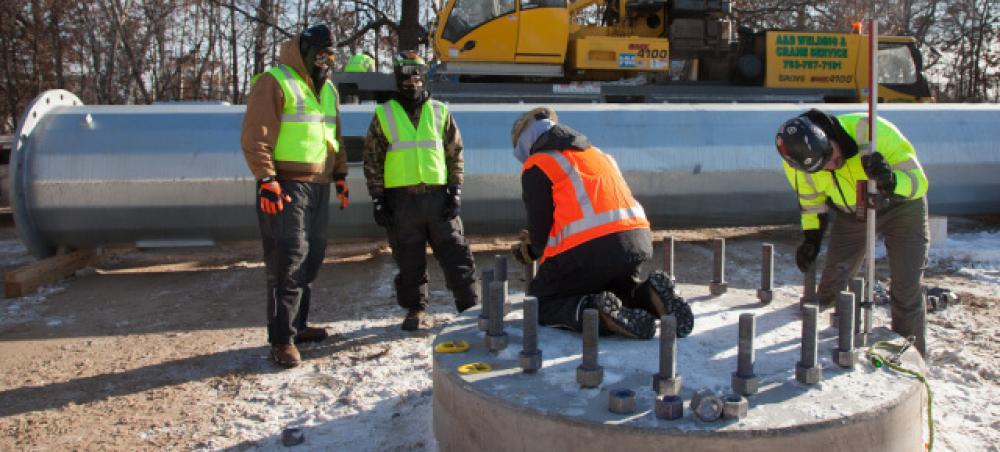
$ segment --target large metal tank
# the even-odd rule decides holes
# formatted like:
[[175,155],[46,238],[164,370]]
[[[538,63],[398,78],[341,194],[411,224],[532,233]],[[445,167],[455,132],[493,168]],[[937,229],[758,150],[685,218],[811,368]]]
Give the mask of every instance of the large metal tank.
[[[113,243],[191,244],[256,238],[254,182],[243,160],[238,137],[245,106],[182,103],[144,106],[87,106],[65,90],[43,92],[27,109],[19,125],[11,159],[11,196],[19,235],[34,256],[49,256],[58,246],[90,247]],[[776,224],[797,221],[797,202],[784,177],[772,140],[780,122],[811,107],[803,104],[699,104],[556,105],[561,121],[587,134],[596,145],[615,157],[655,227]],[[1000,213],[1000,107],[993,105],[893,105],[879,107],[882,115],[896,124],[914,143],[930,180],[930,209],[935,215]],[[518,164],[511,154],[510,125],[530,105],[451,105],[465,142],[466,177],[462,211],[468,233],[514,232],[524,224]],[[352,162],[348,179],[353,197],[347,210],[331,209],[330,238],[381,237],[384,232],[373,223],[357,148],[373,116],[373,105],[343,106],[342,123]],[[835,113],[863,110],[863,105],[822,105]]]

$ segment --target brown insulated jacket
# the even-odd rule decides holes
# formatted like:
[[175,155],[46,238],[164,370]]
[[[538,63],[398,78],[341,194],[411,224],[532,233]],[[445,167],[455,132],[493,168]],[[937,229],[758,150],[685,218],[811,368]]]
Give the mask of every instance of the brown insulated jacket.
[[[241,143],[245,159],[249,168],[257,180],[267,176],[274,176],[281,180],[290,180],[302,182],[327,183],[346,177],[347,173],[346,151],[343,147],[341,137],[340,115],[337,118],[337,141],[341,143],[340,152],[334,153],[332,147],[328,149],[328,157],[321,172],[306,172],[285,166],[277,165],[273,158],[273,151],[280,128],[280,120],[284,103],[284,95],[277,80],[267,72],[256,79],[247,101],[247,107],[242,126]],[[302,77],[313,90],[314,95],[319,95],[306,68],[299,50],[299,37],[295,36],[281,45],[279,59],[280,64],[287,64]]]

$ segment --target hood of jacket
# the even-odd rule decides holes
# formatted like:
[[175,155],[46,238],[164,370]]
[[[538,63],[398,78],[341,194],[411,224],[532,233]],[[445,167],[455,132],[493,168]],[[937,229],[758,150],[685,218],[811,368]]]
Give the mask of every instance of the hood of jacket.
[[557,123],[537,139],[529,152],[532,154],[543,151],[583,151],[593,146],[588,138],[580,132],[567,126]]
[[300,37],[297,35],[281,44],[279,50],[279,64],[290,66],[310,87],[314,87],[315,85],[313,80],[307,69],[300,51]]

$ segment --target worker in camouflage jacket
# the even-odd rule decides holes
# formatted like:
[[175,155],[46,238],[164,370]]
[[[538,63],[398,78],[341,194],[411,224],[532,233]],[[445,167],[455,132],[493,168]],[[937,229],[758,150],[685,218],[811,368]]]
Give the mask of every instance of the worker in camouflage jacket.
[[430,245],[443,270],[447,285],[455,297],[456,308],[461,312],[477,304],[478,296],[475,290],[475,266],[471,251],[465,239],[460,213],[463,172],[463,144],[458,128],[446,105],[431,98],[424,86],[427,69],[425,61],[413,51],[399,52],[394,62],[397,90],[392,99],[377,107],[366,138],[363,155],[364,169],[376,223],[385,228],[399,272],[394,280],[398,305],[408,310],[401,328],[412,331],[419,329],[428,304],[428,279],[425,254],[426,244]]

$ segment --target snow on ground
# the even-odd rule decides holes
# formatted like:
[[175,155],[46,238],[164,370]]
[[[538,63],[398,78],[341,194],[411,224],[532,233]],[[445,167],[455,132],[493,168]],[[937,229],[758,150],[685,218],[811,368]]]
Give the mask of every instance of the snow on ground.
[[[44,308],[43,304],[50,296],[63,291],[68,287],[68,283],[62,282],[49,286],[43,287],[33,294],[27,296],[11,299],[0,305],[0,327],[28,322],[42,319]],[[19,240],[1,240],[0,245],[0,263],[14,267],[24,265],[33,260]],[[44,320],[48,326],[58,326],[73,320],[69,318],[55,318],[49,317]]]
[[[241,386],[235,403],[246,418],[234,420],[211,447],[219,447],[239,443],[263,450],[280,450],[280,432],[287,427],[304,427],[309,449],[344,450],[437,450],[431,424],[432,409],[430,372],[432,335],[396,338],[390,348],[359,347],[359,353],[331,364],[309,364],[294,370],[255,377]],[[928,376],[933,389],[938,451],[996,451],[1000,441],[1000,365],[996,346],[1000,333],[996,319],[977,318],[968,305],[959,305],[931,315],[930,371]],[[1000,233],[953,234],[946,244],[933,248],[930,265],[954,267],[961,275],[983,281],[997,281],[1000,268]],[[369,311],[367,318],[330,324],[341,342],[377,341],[377,336],[398,327],[396,307]],[[794,377],[789,369],[768,369],[762,354],[798,355],[798,328],[784,327],[774,337],[774,344],[758,344],[758,362],[766,383]],[[728,371],[734,366],[735,347],[721,347],[700,375],[721,375],[717,379],[701,381],[700,385],[724,391],[729,386]],[[776,267],[776,290],[787,295],[800,293],[801,276],[794,268]],[[699,307],[698,329],[710,328],[714,323],[733,322],[739,311],[721,312]],[[756,267],[727,267],[729,280],[751,286],[759,278]],[[377,275],[383,283],[373,291],[382,295],[391,293],[391,267]],[[435,320],[440,325],[452,318],[446,303],[436,303]],[[567,383],[576,391],[574,377],[552,371],[544,378]],[[876,387],[837,388],[858,391],[856,399],[878,396]],[[875,325],[889,324],[888,308],[880,305],[875,311]],[[836,404],[815,406],[813,415],[819,418],[837,412]],[[779,327],[780,319],[758,318],[758,331]],[[700,362],[693,357],[702,351],[680,349],[679,361]],[[730,247],[729,253],[758,255],[760,248]],[[542,331],[542,339],[551,347],[562,343],[546,336],[563,332]],[[997,297],[998,286],[990,285],[979,295]],[[546,367],[573,369],[568,363],[547,362]],[[655,372],[655,362],[642,363],[645,371]],[[608,368],[624,365],[609,356]],[[606,374],[606,383],[618,378],[614,372]],[[827,356],[820,355],[826,367],[832,366]],[[578,342],[570,341],[563,346],[578,347]],[[882,378],[906,378],[882,374]],[[789,260],[790,256],[779,255],[775,258]],[[981,347],[963,347],[974,342]],[[720,337],[727,342],[734,338]],[[445,293],[433,293],[444,298]]]
[[[361,314],[327,324],[335,336],[325,344],[303,346],[306,363],[298,369],[238,375],[206,394],[201,402],[216,407],[227,422],[203,447],[207,449],[228,448],[260,450],[281,450],[280,435],[285,427],[302,427],[307,439],[305,450],[433,451],[437,449],[432,429],[431,344],[437,331],[454,317],[447,293],[435,290],[431,306],[435,327],[424,334],[405,335],[398,332],[399,309],[392,305],[367,306]],[[1000,451],[1000,326],[995,303],[1000,294],[1000,232],[952,234],[947,241],[931,249],[930,268],[941,285],[966,295],[960,304],[929,316],[929,379],[933,389],[937,440],[936,451]],[[73,320],[46,316],[44,299],[67,288],[63,282],[28,297],[8,300],[0,306],[0,326],[39,319],[54,327]],[[792,265],[776,265],[775,290],[788,296],[801,291],[801,276]],[[727,278],[733,287],[755,288],[759,269],[754,265],[741,267],[727,266]],[[378,284],[371,289],[372,298],[391,298],[394,269],[390,263],[371,273]],[[10,265],[31,261],[17,241],[0,241],[0,260]],[[726,247],[731,257],[754,263],[760,251],[758,244],[731,244]],[[713,356],[722,369],[732,367],[734,349]],[[797,354],[796,347],[778,342],[767,353]],[[888,307],[875,309],[875,325],[888,325]],[[700,310],[697,329],[709,325],[708,319],[723,314]],[[704,383],[722,390],[728,386],[728,377]],[[776,250],[775,260],[787,263],[794,257]],[[790,331],[781,338],[794,341],[798,337]],[[331,356],[322,360],[309,360],[310,355]],[[609,382],[617,377],[613,371],[606,376]],[[571,368],[570,363],[546,363]],[[772,374],[774,378],[787,378],[791,375]],[[758,330],[768,326],[758,319]],[[266,351],[257,358],[266,363]],[[736,318],[738,310],[725,315]],[[327,346],[335,352],[322,352]],[[710,259],[707,250],[701,257]]]

